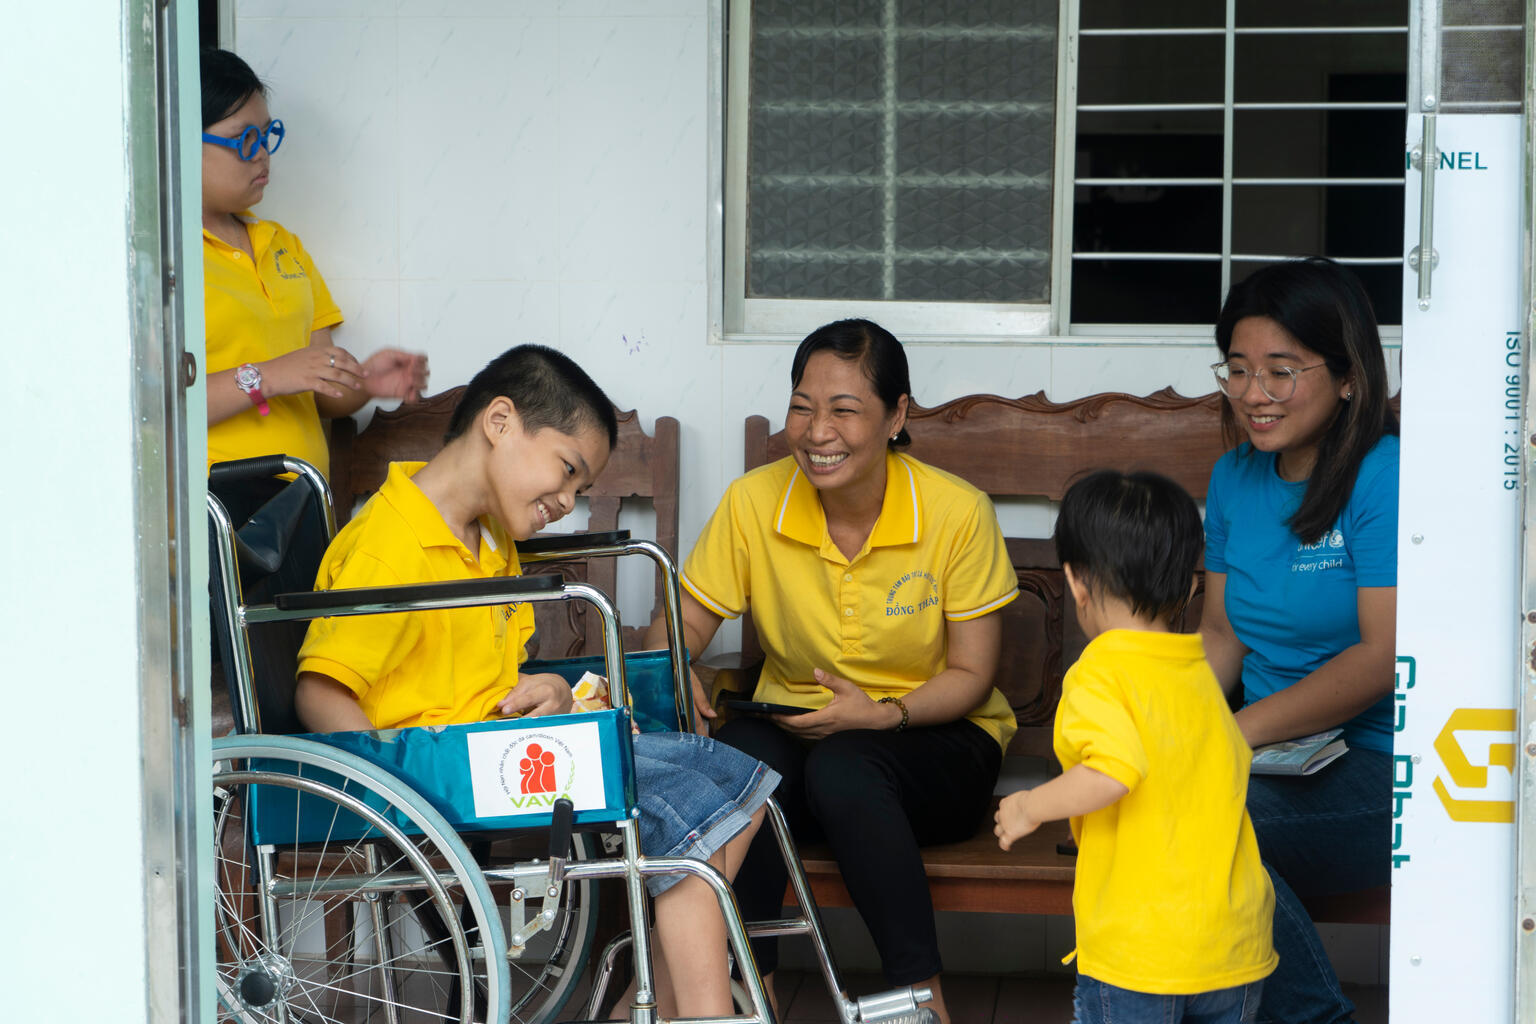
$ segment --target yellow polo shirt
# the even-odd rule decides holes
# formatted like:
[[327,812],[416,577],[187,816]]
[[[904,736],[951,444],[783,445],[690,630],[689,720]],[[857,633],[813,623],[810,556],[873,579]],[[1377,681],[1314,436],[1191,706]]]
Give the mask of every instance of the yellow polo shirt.
[[[702,605],[724,618],[735,618],[749,607],[767,659],[754,699],[817,709],[830,701],[830,693],[814,682],[812,670],[819,667],[858,684],[873,698],[905,695],[946,668],[947,622],[976,618],[998,610],[1017,596],[1017,580],[988,496],[961,479],[902,454],[889,453],[886,464],[886,491],[881,513],[862,550],[849,560],[831,540],[818,493],[789,457],[749,473],[732,483],[686,561],[680,582]],[[1004,696],[994,688],[987,700],[967,717],[1006,748],[1018,725]]]
[[[343,319],[318,270],[297,237],[275,222],[257,219],[247,213],[241,216],[247,223],[256,261],[204,230],[203,235],[206,346],[205,377],[249,363],[263,362],[307,346],[313,331],[339,324]],[[208,429],[208,463],[271,454],[286,454],[305,459],[328,476],[328,448],[312,392],[268,398],[270,414],[262,417],[254,405]]]
[[1054,749],[1065,770],[1081,763],[1124,784],[1130,791],[1112,805],[1070,821],[1079,846],[1074,889],[1078,971],[1107,984],[1150,994],[1192,994],[1246,984],[1268,976],[1279,962],[1272,945],[1273,888],[1261,861],[1246,803],[1251,754],[1205,656],[1200,635],[1110,630],[1093,639],[1065,676],[1054,727]]
[[[520,604],[318,619],[311,622],[299,654],[298,671],[323,673],[355,692],[368,719],[378,728],[473,722],[495,717],[494,707],[516,684],[525,644],[535,629],[532,604]],[[334,589],[515,576],[521,573],[514,545],[501,527],[492,520],[482,520],[479,552],[473,556],[447,525],[432,502],[410,479],[424,463],[393,463],[383,486],[332,542],[317,573],[316,589]]]

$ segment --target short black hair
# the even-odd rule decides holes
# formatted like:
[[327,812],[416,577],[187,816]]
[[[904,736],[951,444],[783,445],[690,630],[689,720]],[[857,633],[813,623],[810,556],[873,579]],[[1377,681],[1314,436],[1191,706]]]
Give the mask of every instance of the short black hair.
[[495,358],[470,381],[453,412],[444,440],[448,443],[465,433],[478,415],[498,396],[511,399],[524,429],[530,433],[549,427],[572,436],[583,428],[595,428],[606,434],[610,450],[617,444],[618,426],[613,404],[593,380],[572,359],[551,348],[533,343],[515,347]]
[[202,125],[204,130],[234,113],[254,94],[267,95],[267,87],[244,60],[232,52],[212,47],[201,50],[200,62]]
[[[800,343],[792,359],[791,378],[792,389],[799,386],[810,357],[819,351],[831,351],[841,359],[857,361],[888,413],[895,411],[903,394],[910,398],[911,389],[908,364],[902,345],[888,330],[868,319],[845,319],[827,324],[815,330]],[[904,425],[887,447],[894,448],[910,445],[911,439]]]
[[1191,585],[1203,545],[1203,527],[1195,502],[1179,484],[1157,473],[1099,470],[1073,484],[1064,495],[1053,535],[1060,562],[1071,565],[1074,575],[1087,588],[1128,602],[1133,612],[1172,624],[1185,609],[1191,594]]

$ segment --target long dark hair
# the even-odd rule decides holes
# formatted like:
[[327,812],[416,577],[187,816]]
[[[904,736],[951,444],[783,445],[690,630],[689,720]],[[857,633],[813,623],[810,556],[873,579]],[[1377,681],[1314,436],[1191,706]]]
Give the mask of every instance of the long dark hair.
[[[1305,543],[1315,543],[1334,524],[1349,499],[1361,462],[1383,435],[1399,433],[1398,420],[1388,401],[1385,361],[1376,320],[1368,297],[1355,275],[1330,259],[1314,257],[1265,267],[1231,288],[1216,325],[1216,341],[1224,358],[1228,356],[1236,323],[1251,316],[1269,318],[1322,358],[1333,378],[1350,380],[1352,396],[1338,412],[1317,446],[1317,456],[1302,502],[1287,525]],[[1244,437],[1229,402],[1223,405],[1223,429],[1234,445]]]
[[[895,411],[903,394],[910,398],[911,387],[907,360],[900,342],[886,329],[868,319],[845,319],[827,324],[815,330],[801,342],[794,355],[791,371],[791,388],[798,387],[810,357],[818,351],[832,351],[841,359],[858,361],[865,376],[888,412]],[[910,445],[911,440],[904,423],[897,435],[887,443],[890,449]]]

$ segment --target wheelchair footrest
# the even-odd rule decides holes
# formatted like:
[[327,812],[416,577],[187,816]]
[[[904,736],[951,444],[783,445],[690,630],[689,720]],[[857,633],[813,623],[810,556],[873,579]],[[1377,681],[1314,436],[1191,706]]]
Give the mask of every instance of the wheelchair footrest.
[[939,1018],[933,1009],[926,1007],[919,1007],[912,1010],[888,1016],[876,1017],[861,1016],[861,1024],[938,1024]]
[[[912,1011],[888,1017],[876,1018],[880,1024],[938,1024],[939,1019],[935,1011],[927,1007],[921,1007]],[[865,1024],[869,1024],[870,1018],[862,1018]]]
[[856,999],[857,1018],[861,1024],[938,1024],[937,1012],[918,1004],[932,998],[930,989],[918,989],[908,986]]

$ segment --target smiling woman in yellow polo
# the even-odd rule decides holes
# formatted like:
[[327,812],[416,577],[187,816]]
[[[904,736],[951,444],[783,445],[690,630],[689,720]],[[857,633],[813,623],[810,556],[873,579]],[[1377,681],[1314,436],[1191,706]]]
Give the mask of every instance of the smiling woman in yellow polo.
[[[1018,596],[1016,580],[988,497],[961,479],[900,453],[886,454],[885,495],[879,517],[862,550],[851,560],[832,542],[818,492],[790,456],[735,480],[686,561],[681,582],[691,596],[721,618],[736,618],[749,607],[766,657],[754,700],[814,708],[825,706],[832,694],[812,679],[815,668],[826,669],[859,685],[872,698],[903,697],[946,668],[946,623],[974,619],[997,610]],[[1016,729],[1016,719],[1004,696],[994,688],[984,703],[967,716],[1004,748]]]
[[[888,983],[929,987],[940,1024],[948,1024],[935,925],[919,846],[968,838],[983,822],[1015,719],[1005,699],[992,685],[1001,646],[1000,609],[1017,596],[1016,579],[990,501],[976,487],[900,452],[910,442],[905,427],[911,389],[905,353],[891,333],[865,319],[826,324],[806,338],[794,354],[784,436],[791,455],[733,482],[684,565],[684,642],[698,654],[724,621],[750,609],[767,661],[755,695],[759,701],[813,709],[801,715],[740,716],[720,725],[717,738],[771,765],[784,779],[777,794],[794,835],[826,839],[879,952]],[[736,895],[747,920],[777,917],[786,882],[781,860],[774,851],[758,850],[747,857],[735,881]],[[770,939],[753,941],[759,967],[768,975],[776,968],[777,946]],[[658,619],[647,635],[652,647],[664,643],[666,625]],[[717,717],[699,698],[701,717]]]

